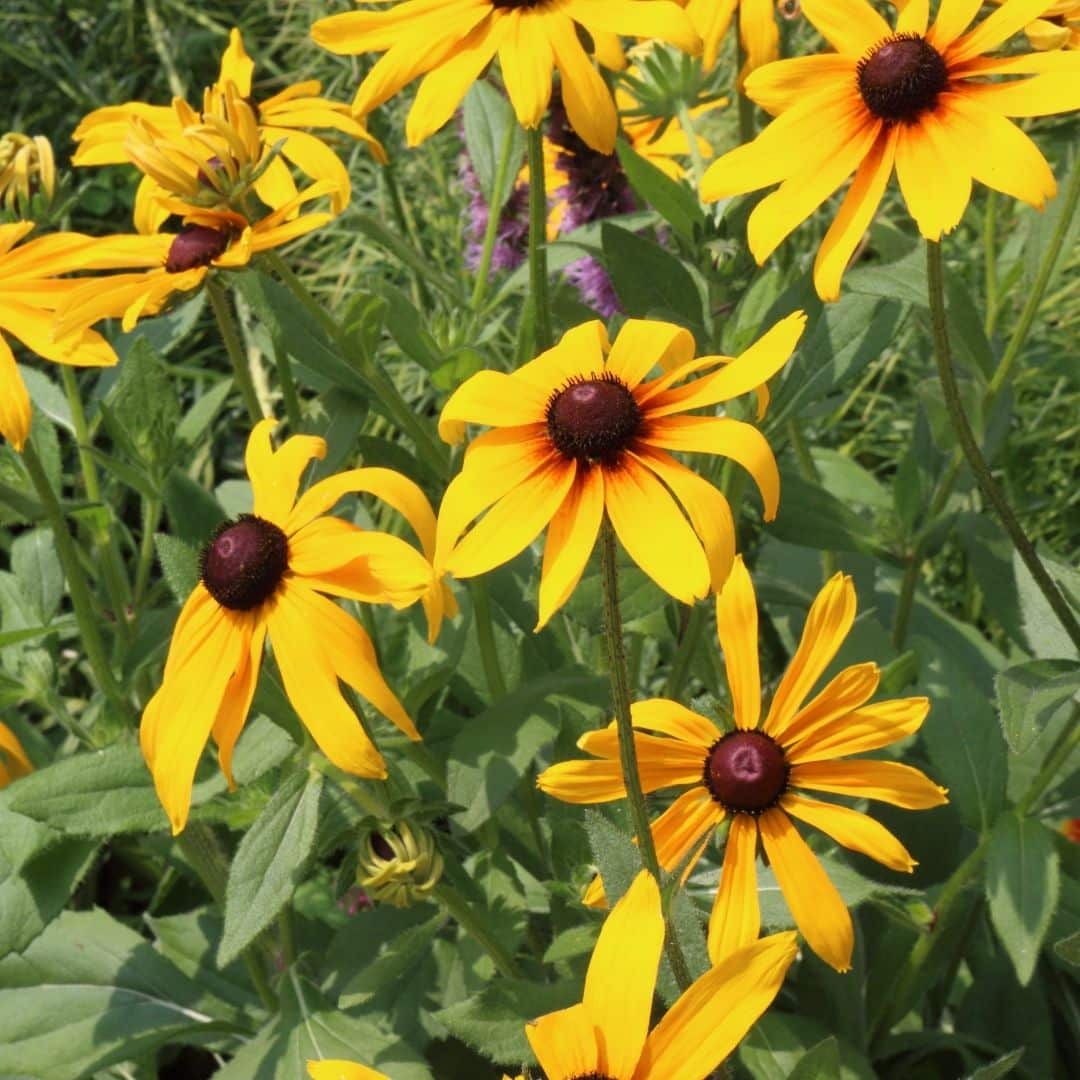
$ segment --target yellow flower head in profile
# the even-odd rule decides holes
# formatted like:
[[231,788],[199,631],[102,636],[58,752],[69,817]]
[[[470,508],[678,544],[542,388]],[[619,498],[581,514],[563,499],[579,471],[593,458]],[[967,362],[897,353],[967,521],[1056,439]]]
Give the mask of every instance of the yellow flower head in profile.
[[[761,928],[755,863],[759,838],[795,922],[812,949],[838,971],[849,969],[854,940],[852,921],[844,902],[792,822],[792,817],[823,832],[837,843],[899,871],[910,872],[916,864],[902,844],[880,824],[860,812],[798,793],[805,789],[887,802],[908,809],[927,809],[946,803],[945,792],[917,769],[894,761],[834,760],[887,746],[919,730],[929,710],[927,698],[917,697],[868,704],[880,681],[877,665],[868,662],[843,669],[809,702],[807,697],[837,653],[853,623],[857,601],[851,579],[839,573],[826,584],[811,607],[797,651],[777,687],[763,722],[758,656],[756,599],[750,577],[740,557],[717,600],[718,633],[732,699],[735,729],[726,733],[706,718],[668,699],[652,699],[631,706],[641,781],[646,793],[673,786],[686,788],[651,827],[661,865],[671,871],[689,857],[687,875],[703,853],[716,827],[729,821],[721,880],[709,923],[709,951],[715,964],[757,937]],[[556,763],[538,778],[539,787],[553,796],[572,803],[598,803],[626,797],[614,726],[584,735],[578,745],[599,760]],[[603,903],[603,890],[596,881],[585,896],[588,903]]]
[[0,137],[0,203],[6,211],[13,213],[22,210],[28,210],[32,196],[40,190],[50,201],[55,191],[56,181],[55,160],[51,144],[47,138],[41,135],[31,136],[15,132],[8,132]]
[[307,1069],[309,1080],[391,1080],[385,1074],[361,1065],[344,1060],[312,1060],[307,1062]]
[[[169,107],[132,102],[95,109],[80,122],[73,137],[79,145],[71,161],[78,166],[135,163],[147,174],[137,195],[136,220],[141,231],[154,232],[153,197],[162,193],[185,194],[174,186],[180,178],[189,187],[202,173],[206,186],[218,177],[224,179],[239,157],[243,165],[261,161],[276,146],[279,152],[253,182],[254,191],[266,205],[276,210],[297,196],[297,187],[285,162],[293,164],[314,181],[329,183],[334,213],[340,213],[349,202],[351,188],[347,169],[329,144],[306,128],[330,128],[365,142],[378,162],[386,163],[385,150],[351,114],[346,105],[320,97],[321,83],[302,80],[259,102],[253,96],[253,62],[246,52],[239,29],[232,29],[215,84],[205,90],[201,114],[178,98]],[[162,184],[154,143],[172,146],[172,154],[160,150],[174,161]],[[186,142],[185,131],[209,143],[206,155]],[[221,139],[228,144],[223,155]]]
[[426,558],[398,537],[364,529],[326,514],[346,493],[371,492],[406,517],[427,551],[433,546],[436,519],[421,489],[403,476],[383,468],[357,468],[323,479],[297,499],[301,476],[311,460],[325,456],[326,442],[314,436],[292,436],[275,453],[269,440],[275,422],[265,419],[253,429],[247,445],[246,466],[254,494],[253,512],[222,524],[206,544],[201,558],[201,580],[184,605],[173,633],[162,685],[143,711],[140,733],[142,749],[175,834],[187,821],[194,772],[210,735],[217,745],[220,765],[232,787],[231,757],[252,701],[268,633],[287,697],[321,750],[337,767],[360,777],[384,778],[384,761],[339,690],[339,680],[349,685],[413,740],[421,736],[380,673],[372,641],[358,623],[323,594],[402,608],[422,598],[433,637],[444,612],[444,597]]
[[759,264],[804,220],[855,174],[816,255],[813,281],[824,300],[837,300],[844,270],[873,218],[895,166],[901,193],[923,236],[934,241],[957,226],[969,202],[973,179],[1040,209],[1056,190],[1053,174],[1034,142],[1008,117],[1034,117],[1069,111],[1080,106],[1080,56],[1068,52],[1025,54],[996,58],[986,55],[1043,12],[1048,0],[1008,0],[974,27],[969,26],[981,6],[978,0],[941,0],[935,23],[928,28],[928,0],[908,0],[893,29],[867,0],[803,0],[802,11],[837,51],[782,61],[758,69],[746,80],[745,93],[776,117],[755,140],[722,156],[710,166],[702,182],[702,198],[715,200],[779,184],[779,188],[759,202],[748,219],[748,243]]
[[82,282],[76,279],[61,279],[59,275],[88,266],[92,262],[97,243],[93,238],[75,233],[60,233],[40,236],[21,244],[21,240],[35,227],[32,222],[0,224],[0,434],[21,452],[31,426],[31,402],[11,349],[3,335],[9,334],[37,355],[54,362],[76,366],[112,366],[118,361],[113,348],[97,333],[79,325],[58,336],[54,335],[54,311]]
[[653,877],[643,870],[604,921],[589,964],[581,1003],[544,1016],[526,1026],[526,1034],[547,1080],[699,1080],[713,1073],[773,1001],[796,954],[795,933],[780,933],[745,946],[697,979],[669,1009],[653,1031],[649,1030],[655,984],[665,937],[659,889]]
[[[749,471],[761,491],[767,520],[776,514],[780,481],[773,452],[758,427],[729,417],[678,415],[734,398],[761,385],[787,362],[805,326],[805,315],[799,311],[778,323],[738,358],[711,356],[694,359],[695,341],[687,330],[662,321],[628,320],[611,346],[602,323],[595,320],[568,331],[557,345],[510,375],[486,370],[471,377],[449,399],[440,418],[439,432],[446,441],[459,442],[468,422],[494,427],[472,441],[466,452],[462,471],[449,485],[439,513],[435,568],[463,578],[482,574],[513,558],[548,527],[539,592],[539,630],[569,597],[583,573],[605,514],[630,557],[665,591],[687,604],[722,586],[733,562],[735,537],[731,512],[723,493],[674,458],[670,451],[693,451],[730,457]],[[645,378],[656,365],[664,372],[654,379]],[[467,525],[486,510],[486,515],[467,533]]]
[[409,146],[417,145],[448,122],[469,88],[498,53],[503,81],[520,123],[529,129],[539,126],[551,95],[553,70],[558,68],[567,112],[572,126],[590,146],[604,153],[613,152],[618,121],[612,95],[579,39],[579,27],[599,38],[606,61],[614,65],[622,61],[614,35],[661,39],[689,52],[698,52],[701,43],[686,14],[669,0],[413,0],[403,0],[380,10],[357,10],[318,20],[312,27],[313,39],[334,53],[385,52],[361,83],[352,106],[355,115],[366,115],[420,75],[425,75],[408,116],[406,131]]
[[330,185],[320,181],[251,225],[244,216],[230,210],[198,209],[176,199],[160,198],[157,203],[166,213],[175,213],[183,222],[180,232],[104,237],[94,242],[97,269],[143,269],[133,272],[79,280],[58,309],[57,322],[62,334],[104,318],[121,318],[124,331],[131,330],[140,317],[158,314],[174,295],[198,288],[212,269],[227,270],[245,267],[254,255],[282,246],[330,222],[334,216],[326,212],[299,212],[303,205],[330,192]]
[[5,787],[15,780],[33,771],[33,766],[15,733],[4,723],[0,721],[0,788]]

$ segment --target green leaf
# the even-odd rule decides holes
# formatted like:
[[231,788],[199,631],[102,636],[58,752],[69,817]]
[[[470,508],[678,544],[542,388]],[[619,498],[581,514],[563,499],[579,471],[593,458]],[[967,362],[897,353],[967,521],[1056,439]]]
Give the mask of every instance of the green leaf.
[[804,480],[790,464],[781,470],[781,497],[778,515],[769,527],[770,534],[780,540],[821,550],[857,551],[889,559],[889,553],[874,537],[870,523],[842,501],[817,484]]
[[168,1042],[223,1030],[223,1026],[193,1006],[200,996],[200,988],[155,951],[148,942],[101,911],[65,912],[20,956],[10,956],[0,964],[0,1075],[32,1076],[40,1080],[79,1080],[113,1063],[145,1055]]
[[490,707],[463,727],[454,740],[448,763],[447,799],[466,808],[454,816],[463,829],[472,831],[488,820],[510,794],[542,748],[553,740],[560,727],[558,708],[552,699],[563,698],[595,704],[606,703],[605,681],[593,675],[571,670],[535,679]]
[[999,1057],[995,1060],[968,1073],[964,1080],[996,1080],[1009,1074],[1020,1061],[1024,1054],[1024,1047],[1020,1047]]
[[839,1074],[839,1045],[835,1036],[830,1036],[814,1046],[801,1057],[796,1065],[788,1075],[788,1080],[833,1080]]
[[296,1080],[305,1075],[304,1064],[307,1060],[342,1059],[372,1067],[397,1080],[431,1080],[430,1070],[411,1049],[377,1023],[374,1017],[353,1015],[330,1006],[314,987],[304,982],[290,969],[281,987],[280,1013],[241,1047],[229,1063],[214,1074],[214,1080]]
[[133,344],[124,363],[119,366],[117,378],[106,399],[111,417],[115,418],[116,426],[122,430],[135,459],[156,468],[166,468],[176,453],[176,433],[181,411],[174,386],[167,374],[159,354],[146,336],[140,335]]
[[177,538],[165,533],[155,533],[154,542],[159,563],[168,586],[175,599],[181,603],[185,602],[198,583],[200,575],[199,553],[194,547]]
[[58,610],[64,592],[64,578],[51,528],[40,528],[22,534],[16,538],[11,547],[11,568],[31,604],[39,622],[45,624],[49,623]]
[[[811,1052],[830,1053],[819,1048],[830,1040],[830,1033],[818,1022],[805,1017],[772,1011],[763,1016],[744,1039],[737,1053],[739,1061],[755,1080],[785,1080],[794,1075],[802,1060]],[[829,1075],[829,1080],[876,1080],[876,1074],[868,1061],[846,1042],[834,1037],[838,1058],[836,1069]]]
[[880,266],[859,268],[845,275],[845,284],[851,292],[880,297],[891,298],[924,307],[928,307],[928,291],[925,250],[920,242],[905,257],[893,263]]
[[1059,857],[1052,834],[1040,822],[1010,813],[1002,815],[995,825],[987,855],[986,890],[991,921],[1013,965],[1020,984],[1026,986],[1033,975],[1042,944],[1054,912],[1060,888]]
[[456,1003],[435,1013],[434,1017],[454,1035],[488,1059],[505,1066],[520,1066],[521,1062],[534,1060],[525,1033],[525,1022],[579,1002],[583,988],[565,980],[552,984],[502,978],[493,983],[478,995]]
[[613,905],[629,888],[633,880],[642,868],[641,855],[627,833],[613,824],[599,810],[585,810],[585,828],[593,858],[597,866],[609,905]]
[[689,242],[693,242],[696,234],[704,232],[705,220],[699,201],[691,189],[670,177],[634,150],[624,138],[618,138],[616,148],[619,161],[634,191],[643,201],[652,206],[679,235]]
[[173,468],[167,475],[162,495],[172,531],[180,540],[200,548],[226,516],[215,498],[179,468]]
[[319,797],[322,785],[321,774],[298,770],[291,773],[275,792],[259,817],[242,839],[230,867],[225,900],[225,925],[218,957],[220,965],[228,964],[273,920],[288,901],[305,874],[317,829]]
[[[479,181],[481,192],[487,205],[501,210],[513,190],[524,153],[525,141],[524,132],[516,120],[511,104],[504,95],[487,83],[478,81],[473,83],[464,99],[463,115],[465,138],[468,154]],[[509,163],[501,190],[495,191],[496,176],[505,140],[509,131],[512,139]]]
[[1030,748],[1054,718],[1060,709],[1075,700],[1080,690],[1080,661],[1064,660],[1035,660],[1015,665],[997,674],[995,678],[997,701],[1003,731],[1011,752],[1019,754]]
[[1054,954],[1067,964],[1075,968],[1080,968],[1080,929],[1054,943]]
[[[1013,566],[1019,594],[1024,633],[1032,653],[1039,658],[1076,658],[1078,651],[1019,555],[1013,551]],[[1080,603],[1080,570],[1052,557],[1045,551],[1039,551],[1040,558],[1052,578],[1056,580],[1067,600],[1071,599],[1075,611]]]
[[201,440],[212,422],[225,403],[234,386],[230,376],[222,379],[203,393],[194,403],[179,422],[176,431],[176,436],[179,441],[190,447],[194,447]]
[[[90,837],[103,837],[124,833],[166,830],[168,823],[154,790],[152,779],[137,745],[124,741],[95,752],[77,754],[29,774],[0,793],[0,804],[68,834]],[[294,749],[291,740],[267,719],[259,718],[247,726],[238,743],[233,768],[239,784],[249,783],[280,763]],[[197,807],[226,792],[225,778],[217,771],[209,778],[194,785],[191,803]]]
[[429,919],[379,943],[375,958],[350,979],[343,988],[338,1003],[343,1008],[367,1004],[378,993],[402,979],[429,951],[432,940],[447,921],[447,916],[441,911]]
[[206,302],[205,290],[199,289],[191,299],[179,304],[167,313],[153,318],[143,318],[131,332],[118,334],[113,343],[121,360],[121,369],[126,366],[124,362],[142,339],[161,356],[165,356],[181,343],[198,322]]
[[25,384],[36,409],[41,411],[48,419],[74,435],[74,426],[71,415],[70,406],[62,389],[43,372],[27,365],[20,364],[17,369]]
[[700,339],[704,339],[704,324],[701,295],[696,282],[684,264],[654,241],[604,221],[601,228],[601,234],[605,263],[618,297],[629,315],[639,317],[668,318],[685,325]]

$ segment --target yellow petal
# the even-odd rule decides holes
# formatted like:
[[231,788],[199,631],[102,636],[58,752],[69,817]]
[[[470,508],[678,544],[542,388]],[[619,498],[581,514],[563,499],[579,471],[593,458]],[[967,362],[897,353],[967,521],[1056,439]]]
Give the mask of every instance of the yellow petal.
[[811,737],[824,728],[830,728],[843,724],[852,711],[865,704],[876,690],[880,679],[880,672],[877,664],[870,662],[848,667],[836,675],[811,702],[798,711],[787,724],[774,730],[774,737],[787,749],[806,737]]
[[246,720],[257,685],[266,633],[265,621],[259,620],[253,628],[249,646],[227,686],[211,732],[218,749],[219,764],[231,791],[236,787],[231,767],[233,751]]
[[947,803],[946,790],[937,785],[918,769],[897,762],[866,760],[848,761],[820,761],[792,766],[788,782],[792,786],[887,802],[908,809],[928,809]]
[[646,729],[662,733],[707,750],[721,737],[722,733],[713,722],[675,702],[667,699],[657,698],[636,702],[631,705],[632,723],[636,729]]
[[546,406],[552,394],[577,376],[600,375],[604,369],[604,358],[611,347],[604,324],[598,320],[590,320],[567,331],[557,344],[513,372],[513,380],[528,382],[532,393],[540,393]]
[[543,20],[543,31],[548,37],[560,75],[563,100],[570,124],[576,133],[593,149],[603,154],[613,154],[615,147],[615,138],[618,120],[610,91],[582,47],[572,20],[556,9],[522,17],[538,20],[537,30],[528,33],[540,33],[539,20]]
[[699,785],[683,793],[651,825],[658,861],[663,869],[672,871],[686,860],[692,851],[697,850],[686,863],[682,873],[682,882],[689,876],[712,836],[715,829],[724,818],[725,812],[704,786]]
[[757,889],[756,855],[757,841],[757,822],[751,815],[735,814],[732,818],[727,837],[720,882],[710,917],[708,931],[708,946],[710,959],[713,964],[721,963],[737,950],[757,940],[760,933],[760,912]]
[[0,768],[6,776],[0,786],[4,786],[12,780],[25,775],[34,770],[31,762],[13,731],[0,721]]
[[780,42],[773,0],[740,0],[740,41],[747,58],[739,77],[743,79],[751,72],[778,59]]
[[839,299],[841,278],[871,222],[879,206],[894,166],[899,125],[895,125],[880,135],[857,169],[853,180],[819,248],[814,265],[814,283],[819,296],[828,303]]
[[960,93],[981,105],[1010,117],[1037,117],[1069,112],[1080,108],[1080,81],[1075,72],[1053,72],[1025,79],[994,83],[963,82],[958,89]]
[[632,456],[654,472],[672,491],[686,512],[703,546],[709,566],[710,588],[715,592],[721,588],[731,569],[735,554],[735,526],[730,507],[723,493],[706,480],[677,461],[664,451],[643,446]]
[[280,526],[284,526],[295,501],[301,477],[312,459],[322,459],[327,451],[325,441],[318,437],[295,435],[286,440],[278,451],[274,452],[271,442],[271,434],[277,422],[269,418],[256,424],[249,437],[245,458],[245,467],[254,490],[254,514]]
[[[281,154],[314,181],[327,181],[332,186],[331,205],[335,214],[341,213],[350,201],[351,185],[347,168],[333,149],[322,139],[309,133],[263,126],[262,130],[263,136],[268,142],[275,143],[281,140]],[[295,186],[291,198],[296,195]]]
[[598,1032],[600,1045],[597,1072],[614,1079],[632,1076],[648,1032],[655,981],[663,945],[665,929],[658,886],[650,873],[641,871],[604,921],[588,967],[582,1003]]
[[685,6],[691,21],[703,41],[702,66],[705,71],[710,71],[715,67],[720,44],[726,33],[739,0],[690,0]]
[[20,453],[30,432],[32,412],[30,398],[17,367],[13,353],[1,334],[0,336],[0,434]]
[[809,611],[798,647],[775,692],[763,728],[766,733],[776,737],[799,708],[812,688],[838,651],[854,621],[856,606],[855,590],[850,577],[836,573],[819,593]]
[[854,939],[854,933],[850,915],[842,899],[814,854],[799,834],[783,810],[776,808],[764,812],[757,821],[767,857],[796,924],[810,946],[822,959],[841,972],[850,970]]
[[240,96],[245,97],[250,96],[254,63],[246,52],[240,30],[234,27],[230,32],[228,46],[222,56],[217,83],[224,85],[231,82]]
[[798,745],[784,752],[790,764],[830,759],[874,750],[893,743],[914,733],[921,727],[929,711],[930,703],[924,696],[880,702],[865,706],[845,716],[842,722],[816,731],[803,738]]
[[926,35],[928,41],[940,52],[944,52],[968,27],[982,5],[982,0],[941,0],[935,22]]
[[895,164],[899,183],[905,201],[922,234],[928,239],[938,241],[944,233],[952,231],[959,222],[970,198],[971,188],[971,172],[964,161],[958,158],[945,129],[934,113],[926,112],[912,125],[902,125],[898,138]]
[[596,541],[603,516],[604,500],[604,476],[602,468],[579,470],[575,483],[550,522],[544,550],[538,601],[539,607],[535,631],[539,631],[567,600],[580,580]]
[[554,58],[546,35],[528,32],[532,29],[531,20],[522,17],[518,11],[509,10],[506,19],[507,29],[499,47],[500,68],[508,95],[521,124],[528,129],[537,127],[543,118],[551,96]]
[[928,0],[904,0],[903,5],[897,2],[897,6],[901,9],[896,22],[896,33],[911,33],[923,36],[926,32],[929,19],[929,5]]
[[672,2],[657,2],[641,3],[636,0],[585,0],[574,0],[568,7],[572,17],[588,29],[627,36],[664,41],[688,53],[697,54],[701,48],[701,42],[693,23],[683,11]]
[[672,416],[648,421],[645,431],[640,437],[643,443],[674,451],[708,453],[730,458],[745,468],[753,478],[762,496],[765,521],[774,519],[778,506],[780,479],[776,460],[766,439],[759,429],[748,423],[724,417]]
[[709,587],[709,566],[702,547],[693,530],[668,492],[653,474],[627,455],[617,468],[605,469],[605,505],[609,518],[621,544],[634,561],[663,589],[682,602],[688,604],[705,596]]
[[883,17],[874,10],[866,0],[803,0],[802,11],[812,24],[838,52],[860,57],[878,42],[892,35],[892,30]]
[[684,993],[651,1033],[633,1080],[697,1080],[712,1073],[732,1051],[773,1001],[797,952],[795,934],[790,932],[771,936],[739,950],[700,978]]
[[461,441],[466,423],[482,424],[493,427],[516,427],[544,422],[549,393],[533,387],[526,380],[495,371],[482,371],[472,376],[453,393],[444,407],[439,420],[439,435],[445,441],[453,444]]
[[358,1064],[343,1060],[308,1060],[307,1069],[310,1080],[390,1080],[385,1074]]
[[673,324],[655,320],[629,319],[623,325],[608,356],[606,370],[615,375],[630,389],[634,389],[657,364],[666,372],[694,360],[695,340],[688,330]]
[[833,53],[826,53],[784,60],[758,67],[747,77],[744,88],[746,95],[772,115],[778,115],[797,105],[811,87],[817,90],[827,85],[846,89],[850,84],[853,74],[852,58]]
[[761,689],[758,650],[758,620],[756,600],[752,580],[740,555],[716,601],[717,630],[731,696],[736,727],[743,730],[756,729],[760,717]]
[[867,856],[896,871],[910,873],[917,864],[906,849],[892,833],[869,816],[846,807],[806,798],[790,792],[781,798],[780,806],[793,816],[828,835],[840,845]]
[[528,477],[526,481],[503,497],[463,538],[446,557],[445,570],[460,578],[476,576],[508,561],[530,544],[549,523],[573,487],[577,470],[577,462],[556,456]]
[[946,59],[950,66],[992,50],[1046,11],[1048,5],[1045,0],[1008,0],[985,18],[971,31],[955,41],[949,48]]
[[567,1078],[583,1077],[598,1070],[600,1050],[600,1035],[584,1005],[580,1004],[544,1016],[525,1026],[525,1032],[532,1049],[547,1077]]
[[320,636],[322,627],[311,625],[308,608],[297,601],[304,589],[293,586],[279,591],[268,614],[269,628],[274,654],[286,693],[301,720],[311,733],[322,752],[339,768],[358,776],[385,779],[386,771],[382,758],[365,733],[359,721],[340,693],[336,673]]

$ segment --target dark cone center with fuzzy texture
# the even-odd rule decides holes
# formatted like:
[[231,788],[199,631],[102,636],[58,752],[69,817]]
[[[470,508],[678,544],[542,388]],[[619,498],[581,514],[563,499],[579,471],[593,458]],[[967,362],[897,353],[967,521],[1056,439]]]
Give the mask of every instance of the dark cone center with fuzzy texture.
[[552,442],[564,456],[586,463],[597,461],[613,463],[637,432],[641,421],[641,412],[630,390],[614,375],[606,375],[575,380],[552,396],[547,408],[547,426]]
[[736,731],[721,738],[710,750],[704,769],[704,783],[714,798],[730,812],[758,815],[776,804],[786,788],[789,770],[782,750],[773,739],[759,731]]
[[372,851],[380,858],[386,860],[391,860],[395,858],[394,850],[381,833],[376,831],[371,834],[370,840]]
[[914,34],[899,34],[879,44],[859,62],[857,69],[858,87],[865,103],[873,114],[887,122],[914,122],[922,113],[935,107],[938,96],[948,85],[948,72],[941,54],[921,36]]
[[170,246],[165,265],[167,272],[176,273],[207,265],[224,253],[228,246],[229,237],[226,232],[205,226],[188,226],[177,235]]
[[277,589],[288,566],[288,543],[284,532],[276,525],[254,515],[242,515],[238,520],[222,522],[202,552],[201,574],[203,583],[215,600],[225,608],[244,611],[256,608],[270,598]]

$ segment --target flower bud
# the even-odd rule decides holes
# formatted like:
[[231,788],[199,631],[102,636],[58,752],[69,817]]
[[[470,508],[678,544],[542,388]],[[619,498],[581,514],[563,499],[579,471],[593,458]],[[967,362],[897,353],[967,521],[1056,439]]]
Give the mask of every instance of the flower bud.
[[425,898],[440,880],[443,869],[443,860],[436,848],[433,834],[427,826],[400,820],[392,825],[381,825],[362,834],[357,857],[357,882],[373,900],[399,907],[407,907]]

